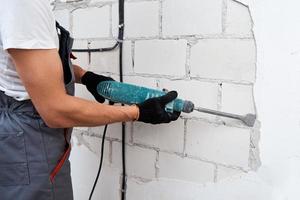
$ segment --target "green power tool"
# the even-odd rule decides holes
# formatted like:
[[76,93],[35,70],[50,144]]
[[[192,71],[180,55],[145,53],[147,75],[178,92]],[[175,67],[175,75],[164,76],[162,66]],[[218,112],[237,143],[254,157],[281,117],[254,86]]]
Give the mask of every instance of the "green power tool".
[[[118,81],[104,81],[98,84],[97,89],[98,93],[106,99],[118,103],[126,104],[128,105],[137,104],[141,103],[150,98],[158,97],[162,96],[166,94],[166,92],[160,90],[148,88],[131,84],[116,82]],[[226,117],[240,120],[248,126],[253,127],[256,120],[256,115],[250,114],[245,115],[245,116],[228,113],[213,110],[199,107],[195,107],[193,102],[187,100],[183,100],[178,98],[171,102],[166,105],[166,111],[169,112],[177,111],[179,112],[190,113],[194,111],[197,111],[210,114]]]

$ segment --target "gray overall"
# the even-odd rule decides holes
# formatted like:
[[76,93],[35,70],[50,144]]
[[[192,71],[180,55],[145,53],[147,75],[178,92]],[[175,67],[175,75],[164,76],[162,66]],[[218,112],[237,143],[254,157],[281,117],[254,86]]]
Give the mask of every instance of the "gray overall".
[[[2,92],[0,92],[0,200],[73,200],[73,195],[70,172],[70,163],[68,159],[70,151],[70,147],[69,143],[72,129],[56,129],[47,127],[43,120],[37,112],[30,100],[19,101],[7,96]],[[59,32],[60,46],[59,52],[63,65],[66,90],[69,95],[73,95],[74,91],[74,75],[72,66],[70,61],[70,57],[73,39],[69,37],[69,33],[57,24],[57,28]]]

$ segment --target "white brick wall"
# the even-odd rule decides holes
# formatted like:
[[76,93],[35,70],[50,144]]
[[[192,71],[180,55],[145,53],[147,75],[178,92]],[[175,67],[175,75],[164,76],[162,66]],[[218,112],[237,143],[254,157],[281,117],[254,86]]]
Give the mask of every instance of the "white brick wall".
[[[125,37],[131,37],[129,38],[138,37],[154,37],[159,35],[159,1],[149,1],[147,2],[126,2],[125,5],[126,12],[125,19],[125,23],[126,27],[125,32]],[[118,10],[118,5],[114,3],[113,10],[113,16],[112,14],[113,22],[112,20],[113,26],[113,33],[116,37],[118,33],[118,17],[119,19]]]
[[134,143],[147,145],[151,147],[155,147],[160,149],[163,150],[182,153],[183,152],[184,142],[184,122],[181,118],[179,120],[170,124],[166,125],[157,125],[159,126],[150,125],[142,123],[134,123],[133,134],[133,141]]
[[252,35],[252,20],[248,8],[235,1],[228,1],[227,8],[227,14],[226,25],[225,32],[229,34],[233,34],[238,35],[236,34],[245,35]]
[[104,7],[96,8],[88,8],[75,10],[72,14],[73,14],[73,36],[76,38],[95,38],[108,37],[110,32],[109,11],[109,7],[107,6],[102,6]]
[[198,41],[196,45],[192,47],[191,58],[191,76],[198,76],[203,78],[220,79],[225,79],[237,81],[255,82],[255,55],[256,57],[255,48],[255,44],[253,40],[243,39],[203,39]]
[[201,183],[206,182],[212,182],[214,178],[214,165],[200,161],[187,158],[183,158],[177,155],[165,153],[160,153],[159,156],[159,161],[158,165],[159,167],[159,171],[158,176],[161,178],[179,179],[180,180],[195,182]]
[[[191,100],[197,106],[239,114],[256,113],[252,89],[255,82],[256,64],[256,49],[251,30],[252,24],[248,8],[235,1],[229,0],[139,0],[125,2],[125,12],[124,73],[124,81],[158,89],[177,90],[180,98]],[[258,148],[255,141],[250,148],[250,135],[259,135],[258,130],[248,128],[238,121],[195,112],[190,114],[183,114],[179,120],[170,124],[155,126],[136,122],[127,124],[126,135],[126,145],[128,185],[127,197],[131,200],[145,199],[144,190],[148,182],[155,181],[159,184],[161,180],[167,180],[175,185],[180,181],[198,183],[217,182],[223,179],[249,171],[256,159],[249,159],[251,150]],[[111,46],[115,41],[118,21],[117,0],[86,0],[58,5],[55,11],[58,21],[69,28],[75,38],[74,48],[95,48]],[[103,127],[76,129],[76,135],[85,137],[77,137],[78,142],[74,143],[72,158],[71,156],[75,199],[86,199],[98,165],[98,159]],[[101,183],[96,190],[96,197],[112,200],[120,199],[121,157],[121,124],[109,125],[106,142],[105,168],[101,175]],[[108,75],[118,79],[118,50],[112,52],[100,53],[76,53],[77,59],[75,63],[95,72]],[[77,85],[76,94],[82,98],[93,99],[83,86]],[[165,192],[154,186],[153,195],[159,197]],[[168,194],[164,196],[172,196],[183,200],[186,195],[178,190],[178,195]],[[86,178],[81,171],[88,171]]]
[[[156,174],[156,165],[156,159],[157,155],[156,151],[149,149],[142,148],[137,146],[126,146],[126,156],[127,154],[126,164],[128,169],[127,172],[129,176],[139,177],[149,179],[155,178]],[[119,168],[120,170],[122,169],[121,148],[121,143],[119,142],[113,142],[112,151],[112,163],[113,167]]]
[[228,127],[221,125],[216,125],[204,122],[189,120],[187,127],[186,150],[187,155],[200,158],[206,160],[227,165],[231,165],[246,168],[248,167],[249,150],[250,142],[250,130],[246,129],[238,128]]
[[185,75],[186,56],[187,40],[146,40],[144,41],[137,41],[135,44],[135,62],[134,69],[136,73],[156,74],[160,75],[181,76]]
[[163,17],[163,36],[184,35],[188,35],[211,34],[217,34],[222,32],[222,0],[163,0],[163,8],[162,10],[163,14],[162,19]]

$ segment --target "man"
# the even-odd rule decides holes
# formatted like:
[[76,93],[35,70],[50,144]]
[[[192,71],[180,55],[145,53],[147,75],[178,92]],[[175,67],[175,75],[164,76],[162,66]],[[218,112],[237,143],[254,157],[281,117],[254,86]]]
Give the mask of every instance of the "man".
[[103,102],[104,98],[97,94],[96,87],[99,82],[113,79],[90,72],[87,72],[78,66],[72,66],[69,58],[72,46],[72,40],[67,32],[55,22],[48,0],[32,0],[28,1],[10,0],[0,0],[0,117],[0,200],[7,200],[15,199],[26,200],[62,199],[67,200],[73,199],[70,171],[70,165],[68,159],[70,150],[69,143],[71,131],[69,127],[80,126],[97,126],[116,122],[139,121],[156,124],[161,123],[166,123],[176,120],[181,113],[167,113],[164,106],[177,97],[177,93],[173,91],[162,97],[150,99],[138,105],[130,106],[113,106],[90,101],[72,96],[74,92],[74,82],[84,84],[99,102]]

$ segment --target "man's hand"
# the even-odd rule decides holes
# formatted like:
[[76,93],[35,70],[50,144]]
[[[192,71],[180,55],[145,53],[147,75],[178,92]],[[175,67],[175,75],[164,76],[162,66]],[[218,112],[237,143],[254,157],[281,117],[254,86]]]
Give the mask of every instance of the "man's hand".
[[160,97],[154,98],[149,99],[142,103],[137,105],[139,108],[139,116],[137,120],[142,122],[154,124],[167,123],[174,121],[178,119],[181,113],[179,112],[174,111],[173,113],[167,112],[166,113],[165,107],[168,103],[176,99],[178,95],[176,91],[172,91],[170,92],[169,92],[165,95]]
[[81,81],[82,84],[86,85],[86,86],[88,90],[94,97],[98,102],[103,103],[105,100],[105,98],[98,94],[97,90],[97,86],[100,82],[107,81],[113,81],[113,79],[109,77],[104,76],[96,74],[92,72],[88,71],[82,76]]

